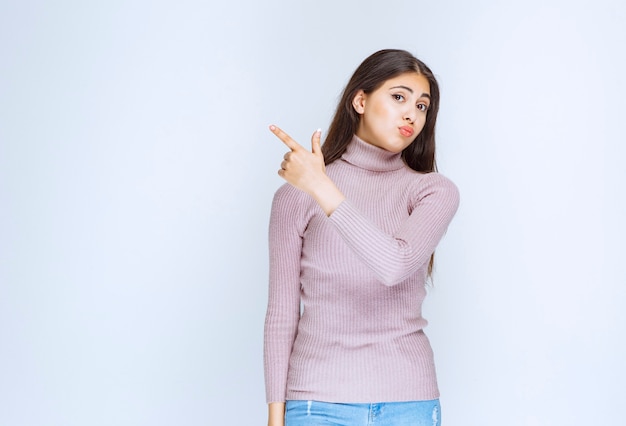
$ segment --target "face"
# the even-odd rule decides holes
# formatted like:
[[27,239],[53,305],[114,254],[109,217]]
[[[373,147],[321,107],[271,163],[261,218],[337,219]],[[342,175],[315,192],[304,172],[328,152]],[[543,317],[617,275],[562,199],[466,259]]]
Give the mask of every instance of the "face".
[[362,140],[391,152],[398,153],[410,145],[423,129],[430,104],[430,86],[428,80],[422,75],[413,72],[409,72],[387,80],[376,90],[368,94],[360,90],[353,100],[353,108],[361,116],[356,134]]

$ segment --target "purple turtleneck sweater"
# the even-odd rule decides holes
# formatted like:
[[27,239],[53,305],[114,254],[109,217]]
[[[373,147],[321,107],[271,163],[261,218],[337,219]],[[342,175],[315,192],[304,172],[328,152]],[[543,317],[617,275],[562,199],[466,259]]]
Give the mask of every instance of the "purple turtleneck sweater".
[[432,351],[423,329],[427,324],[420,311],[426,294],[425,283],[430,256],[445,232],[458,207],[460,193],[452,182],[438,173],[418,173],[407,167],[400,156],[366,143],[355,136],[342,158],[327,166],[326,172],[346,198],[328,218],[310,196],[286,183],[278,189],[273,200],[269,230],[270,271],[269,294],[265,326],[265,369],[267,402],[282,402],[286,400],[311,400],[352,403],[430,400],[439,397]]

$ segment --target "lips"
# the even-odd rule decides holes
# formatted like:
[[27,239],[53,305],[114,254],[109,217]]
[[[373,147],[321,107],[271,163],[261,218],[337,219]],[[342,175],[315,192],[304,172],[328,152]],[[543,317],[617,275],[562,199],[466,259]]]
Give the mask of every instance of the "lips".
[[403,126],[399,128],[400,132],[403,136],[408,137],[412,136],[414,132],[412,128],[408,126]]

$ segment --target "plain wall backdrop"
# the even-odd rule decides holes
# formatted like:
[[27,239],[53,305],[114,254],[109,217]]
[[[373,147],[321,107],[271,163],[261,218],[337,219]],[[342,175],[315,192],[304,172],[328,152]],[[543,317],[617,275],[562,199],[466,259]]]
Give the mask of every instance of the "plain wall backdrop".
[[283,181],[275,174],[286,149],[266,128],[276,122],[304,145],[318,126],[326,130],[341,90],[356,66],[373,51],[388,47],[408,49],[429,64],[439,79],[443,95],[438,128],[439,170],[459,185],[462,206],[437,251],[436,279],[424,306],[439,373],[444,426],[534,426],[615,425],[621,422],[625,392],[626,283],[625,256],[626,179],[623,116],[626,111],[626,4],[618,0],[580,1],[300,1],[234,2],[117,0],[104,2],[3,0],[0,4],[0,425],[262,425],[266,416],[262,364],[262,333],[267,293],[267,225],[272,194]]

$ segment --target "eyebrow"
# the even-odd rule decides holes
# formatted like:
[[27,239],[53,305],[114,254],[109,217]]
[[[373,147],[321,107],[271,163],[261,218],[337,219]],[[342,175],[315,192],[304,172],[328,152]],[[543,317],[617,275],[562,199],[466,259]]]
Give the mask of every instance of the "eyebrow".
[[[398,88],[407,90],[408,91],[411,93],[414,93],[414,90],[407,86],[401,85],[397,86],[396,86],[389,88],[392,89],[398,89]],[[422,97],[427,97],[425,98],[431,99],[431,98],[430,94],[426,93],[423,93],[419,96]]]

